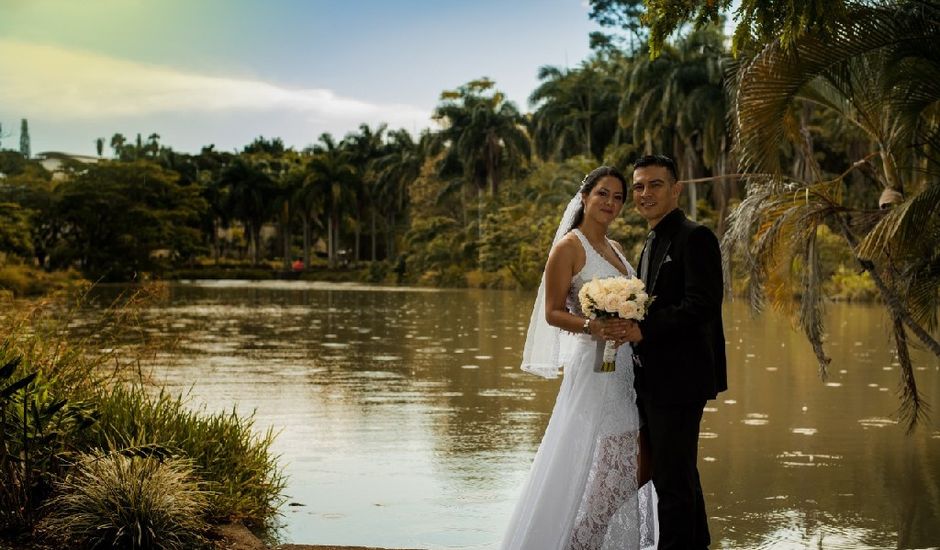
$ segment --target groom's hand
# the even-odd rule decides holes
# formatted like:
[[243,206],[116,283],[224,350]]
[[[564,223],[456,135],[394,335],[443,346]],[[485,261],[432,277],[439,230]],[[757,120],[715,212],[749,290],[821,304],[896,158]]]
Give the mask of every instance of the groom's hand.
[[618,347],[623,341],[627,331],[628,321],[617,318],[603,319],[600,337],[603,340],[614,341]]
[[638,343],[642,341],[643,337],[642,332],[638,323],[634,321],[628,321],[626,331],[624,336],[624,340],[628,342],[634,343]]

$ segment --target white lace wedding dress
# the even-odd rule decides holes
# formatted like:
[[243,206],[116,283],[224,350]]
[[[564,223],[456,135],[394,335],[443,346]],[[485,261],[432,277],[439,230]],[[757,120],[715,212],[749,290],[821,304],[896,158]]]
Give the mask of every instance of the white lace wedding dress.
[[[604,345],[587,335],[562,332],[561,359],[563,366],[563,379],[550,420],[502,543],[504,550],[635,550],[655,547],[655,497],[649,482],[638,492],[636,478],[637,468],[639,421],[633,385],[633,370],[630,345],[623,345],[617,352],[615,373],[594,372],[595,363],[601,360]],[[623,275],[595,251],[581,232],[574,229],[587,255],[585,266],[572,280],[567,300],[568,310],[581,314],[578,292],[591,279]],[[618,251],[621,259],[633,275],[634,271]]]

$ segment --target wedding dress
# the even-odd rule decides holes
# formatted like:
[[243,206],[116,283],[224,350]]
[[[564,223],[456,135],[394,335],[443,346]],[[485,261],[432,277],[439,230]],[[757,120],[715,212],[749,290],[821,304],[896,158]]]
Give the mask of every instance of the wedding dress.
[[[561,332],[560,359],[563,369],[563,379],[550,420],[502,543],[504,550],[635,550],[655,547],[655,497],[650,482],[638,491],[637,484],[639,421],[635,398],[631,347],[627,343],[617,350],[615,372],[595,372],[595,363],[601,361],[604,343],[593,339],[588,335]],[[597,252],[578,229],[573,229],[585,251],[586,262],[582,270],[573,277],[567,298],[568,311],[582,314],[577,292],[591,279],[623,275]],[[632,276],[634,271],[618,251],[619,256]]]

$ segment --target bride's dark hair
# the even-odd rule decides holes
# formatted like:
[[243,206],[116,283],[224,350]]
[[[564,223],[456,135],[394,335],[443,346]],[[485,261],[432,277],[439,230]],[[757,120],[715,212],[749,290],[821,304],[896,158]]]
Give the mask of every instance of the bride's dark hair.
[[[620,181],[623,187],[624,199],[626,200],[628,189],[628,185],[624,176],[620,171],[613,167],[609,166],[600,166],[589,173],[584,177],[579,193],[584,194],[589,194],[596,185],[598,181],[604,177],[609,176],[613,177]],[[576,215],[572,224],[566,232],[569,232],[580,225],[584,218],[584,205],[583,201]]]

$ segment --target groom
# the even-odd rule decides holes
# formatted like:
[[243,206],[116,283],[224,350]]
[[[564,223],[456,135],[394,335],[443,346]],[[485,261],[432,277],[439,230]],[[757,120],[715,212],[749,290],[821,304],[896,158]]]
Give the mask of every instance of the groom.
[[705,403],[727,388],[726,362],[721,312],[723,290],[721,256],[717,238],[708,228],[687,219],[677,205],[682,187],[678,180],[675,162],[667,156],[649,154],[634,163],[632,194],[636,210],[647,220],[650,230],[638,267],[649,295],[654,297],[644,320],[630,325],[627,340],[632,342],[638,360],[635,364],[635,385],[638,405],[652,456],[652,479],[659,498],[658,509],[660,532],[659,549],[705,549],[710,543],[704,500],[697,468],[698,436]]

